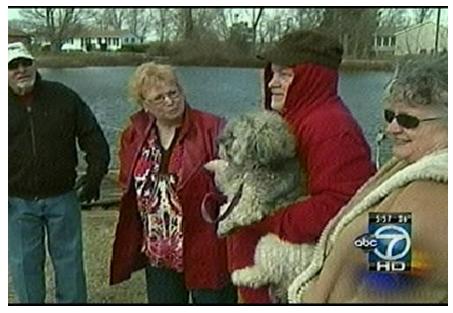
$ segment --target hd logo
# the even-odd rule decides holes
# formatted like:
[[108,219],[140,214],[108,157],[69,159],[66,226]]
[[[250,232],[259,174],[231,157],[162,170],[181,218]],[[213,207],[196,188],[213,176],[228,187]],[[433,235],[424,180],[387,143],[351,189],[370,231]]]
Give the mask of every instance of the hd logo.
[[368,253],[369,271],[391,272],[402,272],[409,271],[411,266],[411,224],[412,220],[411,213],[384,214],[382,213],[369,213],[368,233],[360,236],[354,240],[354,245]]

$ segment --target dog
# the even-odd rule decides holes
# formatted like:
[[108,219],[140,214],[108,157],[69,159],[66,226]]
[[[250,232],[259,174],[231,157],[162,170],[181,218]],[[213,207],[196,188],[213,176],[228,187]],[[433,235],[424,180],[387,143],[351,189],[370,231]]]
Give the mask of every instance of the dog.
[[[219,159],[206,163],[205,168],[214,173],[214,179],[217,187],[226,197],[228,201],[220,207],[220,217],[217,224],[217,235],[225,236],[241,228],[255,223],[272,214],[278,210],[302,199],[306,194],[304,187],[305,183],[297,156],[295,139],[282,117],[276,113],[268,111],[254,113],[249,113],[231,121],[227,124],[222,134],[218,139],[219,149]],[[255,249],[254,265],[249,267],[237,270],[232,273],[232,280],[235,285],[254,288],[271,285],[274,296],[281,302],[286,301],[286,291],[291,281],[307,266],[312,253],[312,246],[288,243],[282,240],[273,234],[263,234]]]

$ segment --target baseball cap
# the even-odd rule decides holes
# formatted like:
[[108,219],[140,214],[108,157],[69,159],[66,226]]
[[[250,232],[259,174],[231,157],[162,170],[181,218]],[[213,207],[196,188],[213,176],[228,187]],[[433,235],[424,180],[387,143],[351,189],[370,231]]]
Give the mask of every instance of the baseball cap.
[[13,43],[9,43],[8,46],[8,63],[9,63],[13,60],[19,58],[24,58],[34,60],[34,58],[22,42],[15,42]]

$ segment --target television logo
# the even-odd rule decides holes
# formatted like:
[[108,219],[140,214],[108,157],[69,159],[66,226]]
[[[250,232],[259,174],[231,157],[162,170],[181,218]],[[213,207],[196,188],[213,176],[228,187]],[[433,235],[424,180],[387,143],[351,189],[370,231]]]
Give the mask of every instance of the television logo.
[[368,233],[357,237],[354,241],[354,245],[368,253],[369,271],[393,272],[402,272],[410,270],[411,262],[411,213],[369,213]]

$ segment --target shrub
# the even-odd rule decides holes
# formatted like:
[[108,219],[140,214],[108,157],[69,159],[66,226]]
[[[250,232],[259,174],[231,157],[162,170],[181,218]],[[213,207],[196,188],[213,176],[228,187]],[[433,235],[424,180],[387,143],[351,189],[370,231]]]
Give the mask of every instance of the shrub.
[[121,51],[126,52],[130,52],[143,53],[147,52],[148,48],[149,48],[149,44],[123,44],[121,50]]

